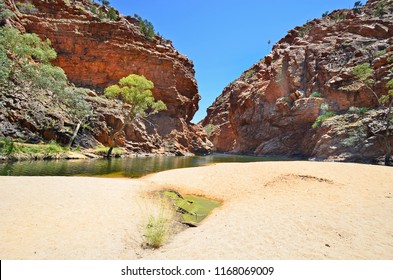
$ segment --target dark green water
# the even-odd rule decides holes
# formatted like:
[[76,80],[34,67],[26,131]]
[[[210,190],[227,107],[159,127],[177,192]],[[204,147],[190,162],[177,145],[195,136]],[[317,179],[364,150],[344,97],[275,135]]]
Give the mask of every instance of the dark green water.
[[37,161],[24,161],[0,164],[0,176],[94,176],[117,177],[140,177],[148,174],[171,169],[201,166],[214,163],[231,162],[251,162],[275,160],[280,160],[272,158],[218,154],[214,154],[207,156],[197,156],[175,157],[166,156],[154,157],[118,158],[109,160],[105,159],[83,160],[59,160]]

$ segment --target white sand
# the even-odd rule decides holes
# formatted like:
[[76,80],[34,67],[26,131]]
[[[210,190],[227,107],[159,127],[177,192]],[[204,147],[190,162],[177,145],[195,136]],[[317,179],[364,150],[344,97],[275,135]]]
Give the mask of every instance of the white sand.
[[[393,259],[393,168],[367,165],[311,162],[264,162],[250,163],[217,164],[212,166],[172,170],[151,175],[141,179],[112,179],[77,177],[0,177],[0,193],[1,197],[0,212],[0,259],[224,259]],[[174,236],[170,242],[158,250],[141,249],[143,220],[149,211],[145,209],[144,193],[163,188],[175,189],[184,194],[199,194],[222,200],[223,205],[215,210],[199,227],[187,229]]]

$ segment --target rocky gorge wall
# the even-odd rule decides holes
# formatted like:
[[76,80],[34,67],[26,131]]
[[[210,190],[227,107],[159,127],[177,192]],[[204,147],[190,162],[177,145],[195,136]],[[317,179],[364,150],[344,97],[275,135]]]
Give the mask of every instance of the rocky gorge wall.
[[[379,108],[378,98],[387,93],[386,83],[393,78],[393,0],[370,0],[362,9],[337,10],[322,18],[313,20],[292,30],[272,48],[272,52],[245,72],[237,79],[227,86],[207,111],[207,116],[201,123],[211,131],[209,138],[218,151],[264,155],[272,155],[335,160],[371,162],[384,155],[385,149],[383,139],[379,136],[383,131],[384,108]],[[352,73],[355,66],[368,62],[372,70],[371,78],[376,82],[370,87],[360,80]],[[313,125],[319,116],[332,111],[336,116],[328,119],[318,126]]]
[[[169,108],[145,120],[140,119],[126,127],[124,134],[117,139],[117,144],[125,147],[133,152],[173,153],[177,154],[192,153],[210,153],[212,146],[201,126],[192,124],[191,120],[198,109],[199,95],[192,61],[177,51],[170,41],[158,36],[149,39],[140,31],[138,19],[118,15],[115,21],[100,17],[97,13],[92,12],[92,7],[104,14],[108,12],[108,7],[104,7],[90,1],[37,0],[21,1],[5,0],[6,5],[17,15],[9,23],[24,32],[36,33],[43,39],[50,39],[58,55],[53,64],[62,68],[71,82],[78,86],[92,89],[87,100],[93,105],[94,113],[89,122],[90,131],[83,131],[76,139],[77,144],[88,146],[98,142],[107,145],[112,144],[110,134],[117,128],[121,127],[124,120],[116,103],[100,99],[99,96],[105,87],[118,82],[120,78],[133,74],[143,75],[154,83],[153,95],[158,100],[162,100]],[[11,108],[19,118],[12,123],[22,124],[20,129],[24,130],[22,108]],[[32,5],[33,9],[21,9],[21,3]],[[48,141],[44,135],[39,135]]]

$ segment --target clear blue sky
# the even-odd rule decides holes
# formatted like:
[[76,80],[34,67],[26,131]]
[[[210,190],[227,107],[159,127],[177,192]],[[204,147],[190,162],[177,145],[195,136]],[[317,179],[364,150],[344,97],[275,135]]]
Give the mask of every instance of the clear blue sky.
[[[284,1],[274,0],[268,1],[260,0],[119,0],[111,0],[111,5],[125,15],[132,15],[137,14],[153,23],[155,30],[165,38],[173,41],[173,45],[183,54],[189,57],[194,62],[199,91],[202,98],[199,104],[200,108],[192,121],[197,122],[206,115],[206,110],[227,85],[238,77],[243,72],[270,52],[272,45],[286,35],[289,30],[310,20],[321,17],[322,13],[336,9],[347,8],[352,8],[355,0],[310,0]],[[269,47],[268,39],[272,42]]]

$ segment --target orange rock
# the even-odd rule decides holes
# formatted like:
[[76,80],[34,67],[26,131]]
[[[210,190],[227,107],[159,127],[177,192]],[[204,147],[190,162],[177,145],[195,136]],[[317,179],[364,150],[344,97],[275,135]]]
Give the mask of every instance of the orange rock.
[[[247,71],[224,89],[222,93],[207,110],[207,117],[203,120],[202,125],[213,124],[219,128],[224,127],[225,133],[218,130],[209,137],[212,142],[224,152],[228,151],[264,155],[275,155],[313,157],[321,159],[336,158],[351,160],[373,161],[378,154],[383,156],[384,150],[376,136],[364,134],[354,147],[347,147],[356,133],[350,130],[340,130],[338,126],[351,127],[351,120],[345,120],[349,123],[332,124],[313,130],[312,125],[319,115],[325,112],[327,107],[338,114],[346,112],[350,107],[378,107],[378,101],[369,88],[357,80],[351,72],[354,66],[372,60],[375,81],[374,90],[379,96],[387,93],[386,82],[393,78],[392,65],[387,62],[387,58],[393,55],[393,19],[392,14],[393,8],[390,3],[385,9],[391,11],[382,18],[375,17],[374,13],[378,0],[369,0],[359,15],[350,10],[335,11],[327,17],[309,22],[307,26],[298,27],[291,31],[273,47],[272,51],[264,60],[252,66],[256,79],[245,79]],[[331,141],[321,136],[330,134],[343,141]],[[307,98],[314,92],[320,92],[324,98]],[[378,51],[386,49],[386,54],[373,60]]]
[[[71,82],[78,86],[87,87],[102,93],[104,88],[119,81],[123,77],[127,76],[131,73],[142,75],[153,82],[155,86],[153,90],[154,97],[158,100],[162,100],[167,106],[168,110],[160,113],[153,118],[153,126],[157,125],[156,134],[162,144],[172,136],[166,130],[174,130],[178,139],[185,139],[182,146],[185,152],[192,152],[196,151],[206,153],[211,152],[211,144],[207,139],[201,127],[190,123],[197,109],[200,98],[194,74],[193,62],[175,50],[170,41],[156,36],[150,42],[139,30],[139,23],[136,19],[129,17],[121,17],[115,21],[103,20],[89,10],[92,5],[100,8],[100,5],[85,0],[71,1],[55,0],[51,1],[29,0],[38,10],[32,14],[22,14],[17,11],[17,16],[13,23],[28,32],[37,34],[43,39],[50,39],[58,55],[54,64],[62,68]],[[95,128],[103,130],[96,133],[97,140],[105,144],[110,144],[109,135],[119,124],[120,118],[113,115],[114,111],[106,114],[103,121]],[[124,139],[120,139],[117,144],[126,145],[134,142],[153,141],[147,131],[135,133],[131,132],[129,127]],[[15,10],[15,2],[11,0],[6,0],[7,4]],[[146,148],[151,150],[154,145],[141,145],[142,149]],[[100,109],[96,103],[97,116],[102,115]],[[158,127],[158,119],[166,122],[159,121],[159,125],[166,128]],[[136,130],[139,125],[133,125]]]

